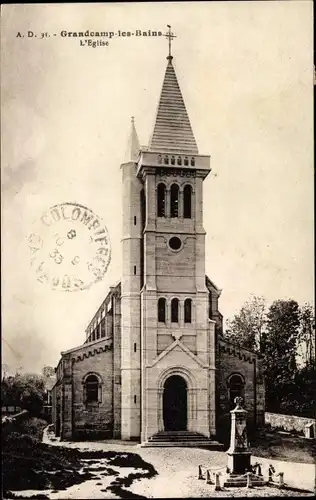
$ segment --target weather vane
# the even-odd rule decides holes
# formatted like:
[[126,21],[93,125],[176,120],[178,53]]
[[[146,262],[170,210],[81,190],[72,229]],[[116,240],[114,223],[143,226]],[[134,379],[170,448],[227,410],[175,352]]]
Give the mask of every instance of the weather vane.
[[174,38],[176,38],[176,34],[175,36],[171,31],[171,26],[169,25],[167,25],[169,31],[165,35],[165,36],[168,40],[169,46],[169,54],[167,58],[167,59],[171,60],[172,59],[171,50],[171,43]]

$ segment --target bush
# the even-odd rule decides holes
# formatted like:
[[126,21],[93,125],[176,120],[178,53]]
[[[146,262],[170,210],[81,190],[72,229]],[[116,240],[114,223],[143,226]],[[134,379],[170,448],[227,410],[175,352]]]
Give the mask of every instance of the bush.
[[38,442],[42,441],[43,433],[44,429],[47,425],[47,421],[32,417],[34,418],[27,418],[26,420],[20,421],[11,422],[2,427],[2,443],[6,443],[17,436],[28,438],[34,438]]
[[19,427],[20,427],[21,433],[28,435],[30,435],[34,437],[40,441],[42,440],[44,428],[47,427],[47,421],[39,418],[33,417],[21,423]]
[[[61,449],[44,444],[31,434],[23,434],[20,432],[12,432],[2,438],[2,467],[4,494],[11,490],[15,490],[36,489],[40,490],[52,487],[52,481],[62,483],[65,481],[71,484],[76,484],[82,481],[84,477],[79,474],[80,456],[77,450],[65,449]],[[35,433],[39,426],[30,424],[28,429]],[[50,471],[49,475],[44,471]],[[54,471],[55,475],[50,475]],[[85,478],[90,478],[86,474]]]

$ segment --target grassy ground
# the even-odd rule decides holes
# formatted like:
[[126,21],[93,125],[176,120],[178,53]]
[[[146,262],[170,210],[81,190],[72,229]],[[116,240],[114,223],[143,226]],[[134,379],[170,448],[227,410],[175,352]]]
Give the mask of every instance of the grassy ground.
[[[106,466],[96,472],[101,476],[114,476],[107,488],[108,491],[123,498],[127,492],[124,488],[130,486],[136,478],[151,478],[157,473],[152,465],[144,461],[138,454],[132,453],[105,451],[83,451],[61,447],[52,446],[41,442],[43,430],[47,423],[39,420],[30,419],[19,426],[16,426],[15,430],[2,437],[2,456],[3,494],[4,498],[19,498],[11,490],[17,491],[30,490],[51,490],[55,491],[64,490],[74,485],[82,483],[96,477],[90,470],[91,463],[106,459]],[[124,478],[117,478],[118,474],[111,466],[117,466],[134,470]],[[36,495],[31,498],[49,498],[44,495]],[[134,469],[142,469],[138,472]]]
[[316,439],[308,439],[288,434],[284,434],[277,432],[265,432],[264,434],[256,436],[250,441],[252,454],[256,456],[261,457],[293,462],[314,464],[316,455]]

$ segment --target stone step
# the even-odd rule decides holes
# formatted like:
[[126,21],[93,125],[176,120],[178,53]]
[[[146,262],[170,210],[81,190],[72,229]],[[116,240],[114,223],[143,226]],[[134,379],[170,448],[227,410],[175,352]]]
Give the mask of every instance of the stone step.
[[189,440],[185,441],[148,441],[141,444],[141,447],[195,447],[211,449],[216,450],[223,450],[224,445],[216,441],[210,440],[205,439],[204,441],[200,440],[196,441]]
[[200,433],[184,431],[178,431],[176,432],[161,432],[154,435],[149,438],[150,443],[151,442],[170,441],[174,442],[175,441],[202,441],[209,440],[213,441],[213,440]]
[[179,434],[177,435],[186,434],[201,434],[201,433],[197,431],[181,430],[172,430],[166,431],[168,430],[162,430],[164,431],[159,431],[155,434],[161,435],[162,434],[166,435],[173,434]]
[[204,435],[200,433],[195,431],[179,430],[175,431],[160,431],[155,434],[156,435]]
[[142,446],[147,447],[196,447],[220,450],[224,449],[224,445],[213,439],[209,438],[202,434],[198,432],[190,431],[160,431],[154,435],[149,438],[147,442],[143,443]]
[[192,434],[186,435],[188,434],[179,435],[175,435],[171,434],[173,435],[157,435],[151,436],[152,438],[159,439],[175,439],[194,438],[198,438],[196,439],[202,438],[206,439],[205,438],[209,439],[210,438],[204,435],[198,435]]
[[163,442],[167,441],[171,442],[186,441],[196,441],[194,442],[206,441],[204,440],[208,438],[198,437],[177,437],[165,438],[162,437],[158,438],[149,438],[148,441],[153,442]]

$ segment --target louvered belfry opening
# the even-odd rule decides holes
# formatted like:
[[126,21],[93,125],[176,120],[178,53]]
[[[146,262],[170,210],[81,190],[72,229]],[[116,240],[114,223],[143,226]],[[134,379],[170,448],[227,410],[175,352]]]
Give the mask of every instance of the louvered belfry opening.
[[185,153],[198,154],[198,150],[195,138],[193,133],[188,115],[172,62],[172,57],[168,57],[168,62],[164,79],[159,103],[156,118],[154,129],[151,139],[149,149],[153,151],[180,151]]

